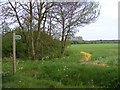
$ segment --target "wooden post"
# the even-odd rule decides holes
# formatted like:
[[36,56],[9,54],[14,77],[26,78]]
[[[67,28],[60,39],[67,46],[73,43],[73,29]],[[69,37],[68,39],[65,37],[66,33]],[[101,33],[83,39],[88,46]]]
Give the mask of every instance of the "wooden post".
[[16,73],[16,41],[15,37],[15,35],[16,37],[15,32],[13,32],[13,75],[17,74]]

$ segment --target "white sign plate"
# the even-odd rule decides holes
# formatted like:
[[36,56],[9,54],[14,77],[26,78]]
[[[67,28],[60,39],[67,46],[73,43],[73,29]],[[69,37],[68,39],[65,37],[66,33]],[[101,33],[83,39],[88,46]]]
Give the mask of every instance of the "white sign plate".
[[21,35],[16,35],[16,39],[21,39]]

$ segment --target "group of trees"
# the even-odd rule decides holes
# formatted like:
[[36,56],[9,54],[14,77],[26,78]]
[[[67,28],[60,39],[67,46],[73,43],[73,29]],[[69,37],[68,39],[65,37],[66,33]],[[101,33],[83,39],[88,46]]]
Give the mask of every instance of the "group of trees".
[[[99,3],[97,2],[44,2],[40,0],[29,0],[29,2],[25,1],[12,1],[8,0],[7,2],[1,2],[0,5],[1,10],[0,13],[0,18],[2,18],[1,28],[3,29],[2,34],[3,36],[7,34],[6,33],[14,31],[9,28],[11,25],[14,26],[14,30],[20,34],[24,37],[24,40],[22,41],[27,47],[27,51],[32,60],[37,60],[39,55],[44,53],[40,53],[44,51],[42,48],[44,47],[48,48],[46,47],[51,48],[49,47],[55,40],[55,43],[59,41],[60,42],[58,46],[57,43],[55,47],[53,44],[52,48],[58,47],[60,45],[59,53],[60,51],[61,55],[64,55],[66,45],[68,38],[69,37],[74,35],[74,34],[77,30],[76,28],[79,26],[84,26],[87,24],[89,24],[96,21],[100,13]],[[50,38],[48,39],[43,39],[45,38]],[[48,42],[52,42],[48,44],[47,45]],[[48,51],[51,52],[53,51]]]

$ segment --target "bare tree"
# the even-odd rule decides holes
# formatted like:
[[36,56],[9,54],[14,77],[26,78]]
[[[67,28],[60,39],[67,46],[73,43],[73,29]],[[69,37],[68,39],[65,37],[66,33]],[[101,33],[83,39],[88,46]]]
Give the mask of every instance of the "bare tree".
[[[36,59],[35,54],[35,49],[33,35],[33,6],[34,6],[31,0],[28,2],[30,3],[24,4],[23,4],[19,2],[15,2],[14,6],[13,3],[9,1],[7,2],[10,4],[12,11],[13,9],[13,15],[15,12],[15,16],[19,25],[21,28],[20,30],[25,31],[25,27],[24,27],[23,23],[26,19],[28,21],[27,26],[28,24],[28,31],[29,35],[27,36],[30,36],[26,39],[29,41],[28,46],[29,44],[29,48],[31,46],[31,48],[28,49],[31,49],[32,52],[31,53],[32,58],[35,60]],[[26,16],[22,15],[24,14],[29,14]],[[22,14],[18,12],[20,12],[24,13]],[[26,6],[27,6],[27,8],[23,7]],[[27,11],[27,13],[23,12],[26,11]],[[31,40],[31,44],[30,43]]]
[[[29,2],[12,2],[9,0],[3,4],[0,4],[0,6],[2,9],[0,16],[1,17],[10,25],[17,24],[18,27],[20,27],[19,29],[23,36],[24,34],[25,38],[25,39],[28,46],[28,52],[30,52],[29,56],[32,56],[32,59],[36,60],[37,58],[37,54],[39,54],[39,46],[42,45],[42,38],[39,38],[41,34],[41,32],[47,32],[50,36],[57,37],[61,36],[61,54],[64,54],[66,43],[68,36],[74,35],[75,31],[76,33],[76,28],[79,26],[84,26],[91,23],[96,21],[100,11],[99,8],[99,3],[95,2],[43,2],[40,0],[34,0],[36,1],[29,0]],[[35,35],[35,31],[37,32]],[[10,22],[7,22],[8,21]]]
[[100,13],[99,4],[98,2],[59,2],[55,3],[55,6],[51,9],[53,14],[52,14],[53,16],[52,17],[54,18],[54,22],[56,22],[57,28],[59,28],[61,31],[61,54],[64,54],[65,49],[66,45],[66,41],[68,37],[69,36],[74,34],[76,27],[83,26],[84,26],[91,23],[95,22]]
[[[1,17],[4,17],[4,20],[8,21],[12,21],[7,23],[10,25],[10,24],[12,25],[17,23],[18,27],[20,27],[19,31],[20,30],[22,34],[23,35],[25,36],[28,47],[28,52],[31,52],[29,56],[32,56],[32,59],[36,60],[37,59],[36,55],[38,52],[39,46],[41,42],[39,41],[41,41],[39,37],[40,37],[40,33],[43,31],[45,31],[46,16],[46,12],[47,14],[50,7],[51,8],[53,5],[53,3],[47,2],[42,2],[39,0],[34,1],[30,0],[28,1],[30,2],[15,2],[17,1],[12,2],[9,0],[7,0],[9,1],[4,3],[6,4],[1,4],[2,12]],[[34,36],[34,31],[35,31],[39,32],[35,35]],[[26,33],[27,32],[29,33]]]

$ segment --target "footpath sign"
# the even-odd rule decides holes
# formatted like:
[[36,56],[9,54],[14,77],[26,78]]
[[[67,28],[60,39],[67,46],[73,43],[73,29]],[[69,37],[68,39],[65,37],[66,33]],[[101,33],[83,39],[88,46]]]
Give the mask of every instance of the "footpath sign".
[[13,75],[17,74],[16,73],[16,40],[17,40],[21,39],[21,35],[16,35],[14,31],[13,33]]
[[17,40],[21,39],[21,35],[16,35],[16,37],[15,37]]

